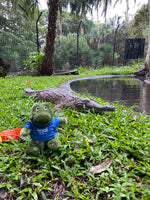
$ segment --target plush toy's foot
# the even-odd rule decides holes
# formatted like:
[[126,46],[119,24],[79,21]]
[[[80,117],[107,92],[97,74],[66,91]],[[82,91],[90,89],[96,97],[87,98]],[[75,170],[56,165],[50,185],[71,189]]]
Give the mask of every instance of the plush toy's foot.
[[40,150],[44,148],[44,142],[35,141],[31,139],[28,144],[28,146],[26,150],[27,155],[35,156],[39,156],[41,152],[42,151]]
[[54,151],[59,149],[61,147],[61,143],[58,139],[54,138],[50,140],[47,142],[47,145],[48,149],[53,151],[54,149]]
[[37,147],[28,147],[26,150],[27,155],[34,156],[39,156],[40,154],[40,149]]

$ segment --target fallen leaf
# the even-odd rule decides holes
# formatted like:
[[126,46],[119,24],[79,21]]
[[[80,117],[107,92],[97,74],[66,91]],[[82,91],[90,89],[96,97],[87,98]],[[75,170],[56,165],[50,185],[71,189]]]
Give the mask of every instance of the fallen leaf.
[[0,193],[0,200],[4,200],[8,199],[8,192],[6,188],[1,188]]
[[75,181],[75,177],[74,178],[73,176],[69,178],[73,181]]
[[[88,141],[90,145],[91,142],[91,144],[95,142],[87,137],[85,137],[85,141]],[[68,140],[66,141],[69,143],[74,143]],[[79,142],[83,142],[83,139],[82,139],[80,140],[79,141]]]
[[28,85],[31,85],[31,82],[30,81],[26,81],[27,86]]
[[20,187],[21,187],[26,183],[28,182],[27,178],[25,174],[22,174],[20,180]]
[[90,143],[94,143],[94,141],[90,139],[89,139],[87,136],[85,140],[89,142]]
[[[93,143],[95,142],[87,137],[85,137],[85,141],[88,141],[90,143],[88,144]],[[80,140],[79,141],[79,142],[83,142],[83,139],[82,139]]]
[[79,146],[76,146],[73,151],[75,151],[79,149]]
[[138,181],[136,182],[141,182],[142,181],[140,177],[138,175],[136,179]]
[[66,187],[64,182],[61,183],[60,184],[58,183],[57,182],[54,186],[54,190],[53,188],[54,194],[54,198],[52,199],[57,199],[55,198],[60,199],[64,199],[60,197],[64,197],[64,195],[65,187]]
[[96,166],[91,167],[89,170],[90,173],[94,173],[97,174],[107,170],[107,168],[109,168],[113,161],[114,160],[107,160],[109,161],[105,161],[100,164]]

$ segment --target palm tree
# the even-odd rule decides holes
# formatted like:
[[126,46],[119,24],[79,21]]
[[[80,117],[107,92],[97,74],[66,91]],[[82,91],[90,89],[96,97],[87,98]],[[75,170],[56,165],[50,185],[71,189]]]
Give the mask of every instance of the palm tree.
[[[98,9],[99,6],[103,6],[102,14],[104,14],[105,20],[105,24],[106,22],[106,17],[108,6],[111,5],[112,1],[113,0],[96,0],[94,6]],[[97,10],[97,12],[98,12],[98,11]]]
[[42,14],[43,13],[39,11],[39,0],[35,0],[35,1],[30,0],[18,1],[16,2],[16,0],[12,0],[13,4],[13,7],[15,4],[15,10],[16,8],[16,3],[17,3],[19,4],[17,4],[20,9],[23,10],[23,11],[28,19],[32,22],[32,21],[36,19],[36,36],[37,36],[36,38],[37,50],[39,54],[39,49],[40,45],[39,40],[38,27],[38,23],[40,18]]
[[53,68],[54,60],[54,56],[53,58],[54,52],[54,46],[56,34],[56,26],[57,16],[58,6],[59,0],[49,0],[48,5],[48,28],[46,38],[45,55],[44,54],[42,65],[40,71],[42,75],[52,75],[54,72],[54,66]]
[[[129,28],[128,29],[129,25],[129,0],[126,0],[126,7],[125,18],[126,32],[126,36],[128,36],[128,32]],[[116,0],[115,5],[114,3],[114,7],[118,2],[122,3],[122,0]],[[134,0],[134,3],[136,3],[136,0]]]

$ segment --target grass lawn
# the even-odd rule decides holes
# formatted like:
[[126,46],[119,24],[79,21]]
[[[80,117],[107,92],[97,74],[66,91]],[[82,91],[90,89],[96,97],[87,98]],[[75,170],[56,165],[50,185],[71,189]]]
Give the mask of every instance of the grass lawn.
[[[57,111],[53,112],[54,116],[59,117],[65,116],[69,122],[63,128],[58,129],[60,139],[62,143],[61,151],[52,153],[42,152],[41,157],[32,157],[26,156],[25,151],[29,137],[25,137],[25,141],[13,140],[0,143],[0,199],[21,200],[21,199],[28,200],[62,200],[93,200],[114,199],[119,200],[123,199],[132,200],[137,199],[150,200],[150,118],[144,114],[134,113],[133,108],[127,109],[119,104],[113,104],[116,108],[115,112],[104,112],[97,114],[88,112],[84,113],[69,109],[63,109],[64,113]],[[75,76],[71,75],[43,77],[19,76],[9,76],[5,78],[0,78],[0,89],[1,93],[0,100],[0,133],[4,130],[11,129],[18,127],[22,128],[25,123],[29,121],[29,115],[31,107],[34,102],[33,98],[29,97],[24,94],[24,89],[30,87],[34,90],[59,87],[62,81],[84,76],[108,74],[128,74],[135,70],[137,67],[111,68],[106,67],[100,70],[88,71],[83,70],[80,74]],[[110,104],[99,98],[91,97],[98,103],[103,105]],[[100,172],[92,171],[92,167],[99,165]]]

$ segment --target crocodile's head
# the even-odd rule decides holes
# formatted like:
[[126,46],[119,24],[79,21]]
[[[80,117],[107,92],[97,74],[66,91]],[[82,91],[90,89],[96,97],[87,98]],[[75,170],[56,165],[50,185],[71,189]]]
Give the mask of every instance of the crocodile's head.
[[115,109],[115,107],[113,106],[102,106],[98,104],[94,101],[90,99],[86,98],[81,98],[80,101],[76,102],[76,106],[78,109],[82,109],[83,108],[85,110],[90,110],[91,112],[93,111],[97,113],[97,112],[106,111],[114,111]]

